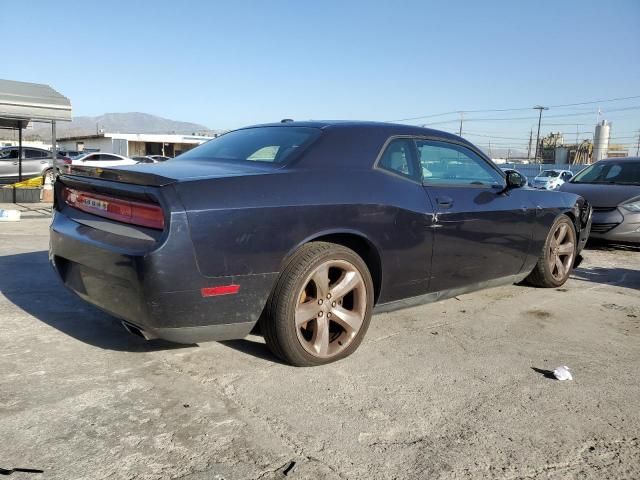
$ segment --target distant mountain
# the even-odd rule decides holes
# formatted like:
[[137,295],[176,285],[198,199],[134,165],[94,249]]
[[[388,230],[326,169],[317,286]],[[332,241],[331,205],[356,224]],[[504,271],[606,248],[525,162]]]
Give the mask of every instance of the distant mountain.
[[[89,135],[101,131],[111,133],[144,133],[187,134],[200,133],[209,134],[214,132],[204,125],[188,122],[176,121],[144,113],[132,112],[128,113],[106,113],[102,115],[93,117],[89,116],[75,116],[71,122],[57,122],[57,134],[58,138],[79,135]],[[39,137],[44,140],[50,138],[50,126],[41,124],[35,124],[33,129],[26,129],[25,138],[37,139]]]

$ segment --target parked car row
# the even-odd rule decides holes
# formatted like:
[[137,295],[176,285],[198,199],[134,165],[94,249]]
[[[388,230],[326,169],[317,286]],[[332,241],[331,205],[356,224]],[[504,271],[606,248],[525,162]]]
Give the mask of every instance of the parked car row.
[[[113,153],[93,152],[85,152],[66,150],[60,150],[57,155],[59,172],[72,165],[81,165],[97,167],[109,167],[133,165],[139,163],[155,163],[168,160],[170,157],[160,155],[138,156],[131,158]],[[22,178],[27,179],[41,176],[44,180],[48,175],[53,181],[53,157],[51,151],[33,147],[22,147]],[[20,171],[18,146],[0,148],[0,183],[13,183],[18,181]]]
[[[0,183],[13,183],[17,181],[21,172],[23,179],[31,178],[41,176],[44,178],[48,176],[53,180],[53,157],[52,152],[44,149],[29,147],[22,147],[22,170],[20,173],[19,155],[19,151],[18,147],[4,147],[0,149]],[[58,163],[67,164],[71,164],[71,159],[60,152],[57,153]]]

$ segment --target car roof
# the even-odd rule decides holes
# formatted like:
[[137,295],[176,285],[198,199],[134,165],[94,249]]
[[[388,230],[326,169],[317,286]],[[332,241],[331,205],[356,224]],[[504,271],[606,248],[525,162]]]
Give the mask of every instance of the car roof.
[[253,125],[241,128],[240,130],[244,129],[260,127],[306,127],[324,129],[344,129],[367,128],[391,131],[393,135],[431,136],[435,136],[460,140],[462,138],[453,134],[438,130],[412,125],[385,122],[367,121],[345,120],[311,120],[309,121],[292,121],[273,123],[269,123]]

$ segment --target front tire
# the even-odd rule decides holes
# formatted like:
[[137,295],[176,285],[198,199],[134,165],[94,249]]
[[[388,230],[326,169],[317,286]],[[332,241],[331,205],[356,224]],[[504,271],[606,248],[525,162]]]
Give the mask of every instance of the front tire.
[[564,284],[568,279],[572,269],[576,256],[577,237],[574,225],[570,218],[565,215],[561,215],[554,223],[550,230],[539,258],[537,264],[525,281],[537,287],[550,288],[555,288]]
[[325,364],[344,358],[354,352],[360,344],[368,328],[372,314],[374,290],[371,275],[364,261],[353,251],[340,245],[323,242],[312,242],[303,246],[292,257],[283,271],[270,298],[261,326],[266,343],[275,355],[294,366],[313,366]]

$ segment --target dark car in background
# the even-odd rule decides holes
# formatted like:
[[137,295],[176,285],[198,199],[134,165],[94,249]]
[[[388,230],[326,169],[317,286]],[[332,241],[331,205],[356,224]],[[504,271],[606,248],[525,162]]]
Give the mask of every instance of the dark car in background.
[[558,287],[566,281],[588,235],[591,209],[579,195],[521,188],[526,180],[516,172],[505,174],[484,153],[466,140],[448,133],[412,126],[364,122],[292,122],[243,128],[218,137],[168,162],[101,169],[75,167],[56,182],[55,211],[51,227],[50,260],[64,284],[85,300],[122,319],[128,330],[149,338],[158,337],[182,343],[242,338],[258,326],[272,352],[291,364],[305,366],[328,363],[351,354],[362,341],[374,311],[388,311],[454,296],[479,289],[526,280],[539,287]]
[[559,190],[578,194],[585,198],[593,207],[593,222],[590,236],[594,238],[612,241],[640,243],[640,157],[628,157],[601,160],[579,172],[571,181],[562,185]]
[[[53,180],[53,155],[51,151],[43,149],[31,147],[22,147],[22,162],[21,171],[23,180],[40,176],[44,178],[48,176]],[[13,183],[18,181],[20,173],[19,156],[19,148],[15,146],[6,147],[0,148],[0,183]],[[59,164],[58,168],[66,164],[70,164],[71,160],[63,154],[58,152],[57,156]]]

